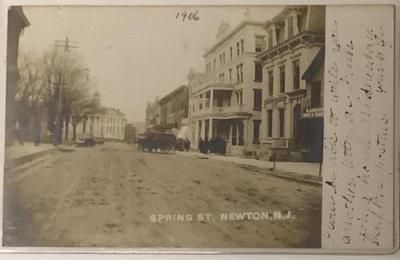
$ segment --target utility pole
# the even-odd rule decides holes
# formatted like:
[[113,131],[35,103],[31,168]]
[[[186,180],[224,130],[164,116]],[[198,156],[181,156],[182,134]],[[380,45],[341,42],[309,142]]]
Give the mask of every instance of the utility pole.
[[57,110],[56,131],[55,135],[56,133],[55,141],[54,145],[59,145],[62,141],[62,105],[63,89],[65,84],[65,80],[66,60],[71,48],[77,48],[79,47],[75,44],[79,44],[76,42],[71,42],[67,36],[65,40],[59,40],[55,41],[55,46],[58,47],[64,47],[63,64],[62,71],[61,84],[59,87]]

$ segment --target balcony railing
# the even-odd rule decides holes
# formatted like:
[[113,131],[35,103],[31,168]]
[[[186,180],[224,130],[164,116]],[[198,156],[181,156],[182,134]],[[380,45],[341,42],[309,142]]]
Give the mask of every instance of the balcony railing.
[[202,109],[198,109],[194,111],[192,111],[192,114],[193,116],[198,115],[210,114],[219,115],[227,114],[236,113],[246,112],[243,104],[241,105],[225,106],[217,107],[219,106],[207,107]]

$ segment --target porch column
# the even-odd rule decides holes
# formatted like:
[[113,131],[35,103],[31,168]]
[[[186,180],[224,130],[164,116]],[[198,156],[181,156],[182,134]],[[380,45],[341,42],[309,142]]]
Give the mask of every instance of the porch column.
[[213,136],[213,120],[211,117],[209,120],[209,123],[208,136],[210,140]]
[[280,124],[279,119],[279,108],[276,106],[275,105],[272,111],[272,130],[272,137],[274,138],[278,138],[279,136],[279,128]]
[[201,120],[201,127],[200,132],[200,136],[204,141],[205,135],[205,120]]
[[213,105],[214,103],[213,100],[214,102],[213,98],[213,94],[214,90],[212,88],[210,91],[210,112],[213,113],[214,112],[213,109]]
[[285,64],[285,89],[286,87],[285,92],[295,89],[294,88],[294,83],[293,79],[294,73],[293,66],[293,62],[292,60],[288,60]]
[[288,138],[293,138],[293,101],[291,100],[286,104],[285,111],[285,137]]
[[272,31],[272,36],[273,40],[272,41],[272,45],[275,46],[277,45],[277,39],[276,30],[276,26],[274,23],[271,27]]
[[250,120],[247,119],[242,121],[243,123],[243,146],[245,147],[252,142],[250,140],[252,136],[252,132],[248,129],[250,125]]
[[228,140],[231,145],[232,143],[232,133],[233,129],[232,131],[233,124],[231,120],[230,122],[229,129],[229,133]]

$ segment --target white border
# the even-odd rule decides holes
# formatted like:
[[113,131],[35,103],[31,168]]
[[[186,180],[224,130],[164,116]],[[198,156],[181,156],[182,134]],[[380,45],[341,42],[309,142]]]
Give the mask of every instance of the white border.
[[[201,5],[205,6],[210,5],[288,5],[292,4],[339,5],[349,5],[360,4],[364,5],[389,4],[395,6],[395,73],[395,93],[394,97],[395,101],[400,100],[400,91],[398,86],[400,81],[399,58],[400,26],[400,19],[398,14],[400,11],[400,1],[396,0],[347,0],[308,0],[303,1],[255,0],[248,1],[242,0],[202,0],[169,0],[165,1],[157,0],[48,0],[0,0],[0,8],[1,12],[0,21],[0,36],[6,36],[7,20],[7,7],[11,5],[83,5],[98,6],[111,5],[115,6],[138,5],[156,5],[160,6],[173,5]],[[197,249],[170,249],[162,248],[158,249],[152,248],[131,249],[121,248],[50,248],[46,247],[38,248],[14,248],[8,247],[0,249],[0,260],[5,255],[1,253],[19,253],[20,257],[25,252],[35,253],[31,257],[35,255],[40,256],[36,253],[68,253],[63,255],[70,257],[77,253],[86,254],[85,259],[89,256],[98,257],[97,253],[105,253],[105,255],[118,253],[125,254],[177,254],[227,254],[231,253],[238,254],[250,254],[248,257],[254,254],[270,253],[279,254],[316,254],[320,253],[329,254],[350,254],[354,253],[373,254],[394,253],[392,252],[371,250],[360,252],[338,250],[308,249],[208,249],[201,250]],[[4,147],[5,95],[6,55],[6,45],[7,41],[6,37],[0,37],[0,59],[2,63],[0,67],[0,85],[2,90],[0,97],[0,164],[4,169]],[[395,224],[397,231],[397,237],[395,238],[397,250],[399,246],[399,176],[400,159],[399,152],[400,141],[399,137],[400,117],[400,106],[399,102],[395,102],[395,140],[394,145],[395,155],[395,168],[397,172],[394,183],[395,189],[395,215],[397,216]],[[3,186],[3,179],[0,177],[0,185],[1,191]],[[0,198],[2,204],[2,192]],[[400,255],[398,250],[396,255]]]

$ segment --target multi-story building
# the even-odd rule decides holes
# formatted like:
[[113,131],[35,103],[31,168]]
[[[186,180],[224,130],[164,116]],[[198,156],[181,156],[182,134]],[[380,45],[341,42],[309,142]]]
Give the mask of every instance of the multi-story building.
[[205,52],[204,56],[206,66],[205,73],[199,73],[193,70],[189,72],[188,77],[190,92],[189,104],[190,112],[190,124],[192,129],[192,148],[197,149],[200,138],[207,139],[218,137],[224,138],[227,142],[227,152],[233,154],[242,154],[255,151],[260,141],[261,108],[262,102],[262,83],[263,79],[261,63],[258,62],[257,55],[264,50],[266,34],[263,22],[257,22],[248,17],[233,30],[228,23],[221,23],[216,38],[216,43]]
[[90,133],[95,137],[114,140],[124,140],[125,134],[125,129],[127,122],[126,115],[117,109],[103,107],[100,111],[88,117],[87,126],[86,126]]
[[154,102],[147,102],[146,109],[146,115],[145,128],[147,129],[151,129],[155,127],[160,125],[160,109],[159,100],[157,96]]
[[289,6],[271,20],[265,23],[265,29],[267,33],[266,41],[267,45],[265,50],[258,57],[262,63],[265,81],[263,96],[261,142],[260,155],[269,158],[274,155],[277,160],[320,160],[322,155],[323,127],[323,87],[325,23],[325,6]]
[[159,100],[160,112],[160,128],[166,130],[175,128],[176,129],[180,129],[182,125],[182,120],[188,118],[188,99],[189,91],[187,86],[182,85],[165,96]]
[[28,20],[23,12],[22,7],[18,6],[13,6],[8,9],[8,18],[7,41],[7,62],[6,89],[6,115],[5,124],[6,128],[5,137],[6,137],[5,141],[6,145],[11,145],[14,141],[14,133],[16,126],[16,117],[15,113],[16,107],[15,100],[16,90],[16,86],[19,79],[19,74],[17,61],[18,61],[19,38],[21,33],[24,29],[30,25]]

